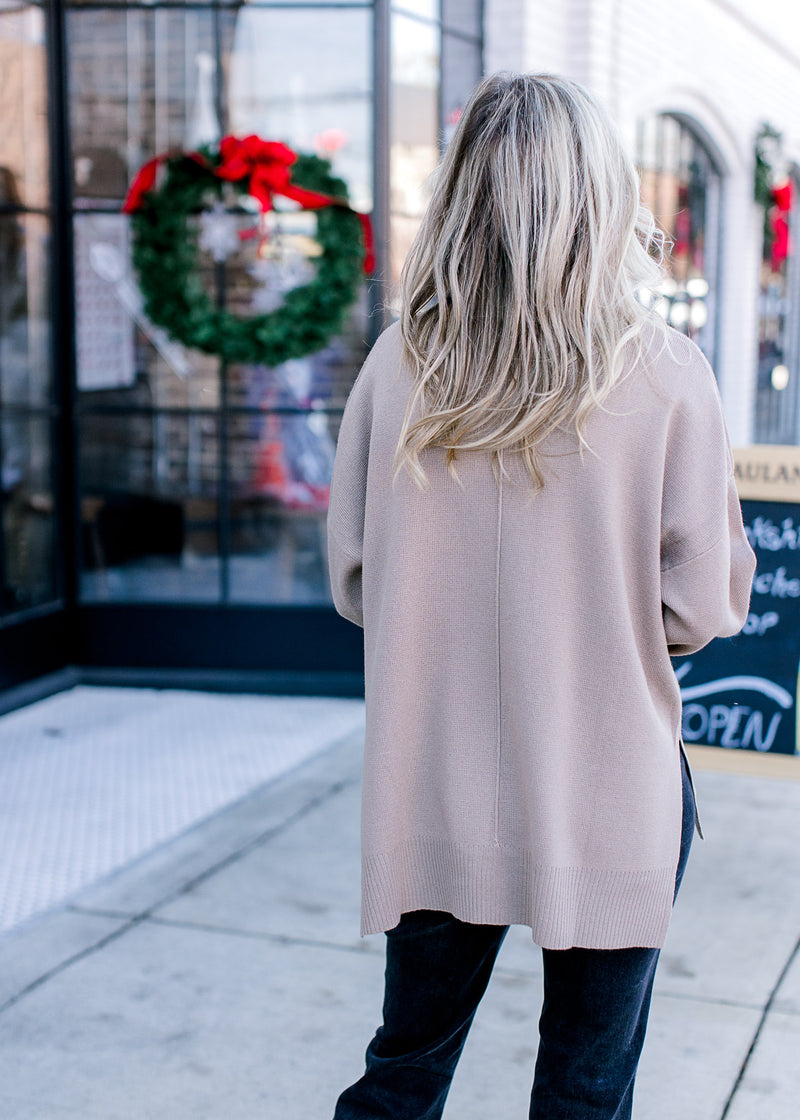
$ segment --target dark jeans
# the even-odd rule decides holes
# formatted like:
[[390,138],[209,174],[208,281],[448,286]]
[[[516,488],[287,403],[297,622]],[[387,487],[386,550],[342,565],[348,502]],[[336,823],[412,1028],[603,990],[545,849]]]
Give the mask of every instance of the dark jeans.
[[[399,925],[388,932],[383,1023],[367,1049],[365,1075],[338,1098],[334,1120],[439,1120],[461,1051],[508,927],[467,924],[444,912],[417,911],[403,915]],[[544,1002],[539,1025],[539,1042],[529,1116],[531,1120],[630,1120],[635,1075],[644,1039],[659,950],[640,948],[605,950],[574,948],[566,950],[543,950]],[[694,797],[686,766],[683,760],[683,828],[675,891],[680,885],[692,840],[695,819]]]

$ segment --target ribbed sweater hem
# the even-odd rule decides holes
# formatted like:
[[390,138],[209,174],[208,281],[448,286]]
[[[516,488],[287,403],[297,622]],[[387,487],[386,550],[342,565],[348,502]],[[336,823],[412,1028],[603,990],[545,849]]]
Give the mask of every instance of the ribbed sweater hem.
[[519,924],[531,926],[533,940],[545,949],[578,947],[605,949],[663,946],[672,912],[676,867],[627,870],[537,865],[530,850],[492,845],[466,846],[426,837],[411,837],[394,849],[367,855],[362,862],[362,936],[394,928],[403,913],[419,909],[443,910],[468,923],[502,925]]

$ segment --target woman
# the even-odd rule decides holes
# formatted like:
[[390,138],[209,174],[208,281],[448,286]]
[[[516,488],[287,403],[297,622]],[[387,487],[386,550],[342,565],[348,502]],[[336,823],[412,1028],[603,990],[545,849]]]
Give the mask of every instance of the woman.
[[680,743],[681,695],[669,660],[741,629],[755,563],[743,531],[726,431],[714,377],[701,351],[646,310],[636,293],[659,279],[659,243],[651,215],[640,207],[637,176],[605,114],[583,88],[557,77],[493,75],[476,87],[442,162],[429,207],[403,270],[401,320],[380,337],[356,382],[342,420],[329,515],[330,571],[339,613],[364,627],[367,717],[362,824],[362,933],[388,931],[384,1021],[368,1049],[366,1074],[339,1098],[335,1120],[440,1118],[458,1057],[509,923],[527,924],[544,951],[544,1001],[530,1115],[534,1120],[630,1118],[634,1078],[645,1030],[654,971],[692,838],[695,805]]

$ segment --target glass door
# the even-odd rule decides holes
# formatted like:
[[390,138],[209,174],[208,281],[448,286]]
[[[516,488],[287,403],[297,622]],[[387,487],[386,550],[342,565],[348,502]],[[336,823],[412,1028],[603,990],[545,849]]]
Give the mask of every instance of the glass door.
[[[340,625],[333,615],[326,561],[326,510],[338,425],[350,387],[376,331],[378,292],[362,284],[342,330],[317,352],[277,365],[235,362],[184,345],[147,319],[131,258],[131,218],[121,210],[127,188],[143,163],[163,153],[217,144],[222,136],[258,136],[329,160],[333,174],[346,182],[352,207],[365,213],[373,209],[373,4],[204,3],[71,4],[66,7],[76,306],[77,466],[79,489],[81,659],[205,665],[294,668],[342,660],[310,639],[289,667],[283,631]],[[227,199],[224,207],[194,215],[190,228],[200,247],[198,280],[214,307],[243,319],[280,307],[285,291],[313,275],[317,215],[282,208],[269,215],[268,238],[247,236],[259,216]],[[231,639],[232,630],[258,616],[259,640]]]
[[48,13],[45,5],[0,0],[0,215],[0,686],[16,683],[24,677],[56,667],[62,658],[59,616],[63,605],[57,558],[60,503],[56,485],[60,412],[53,365],[52,299],[54,290],[51,262],[53,258],[48,119]]

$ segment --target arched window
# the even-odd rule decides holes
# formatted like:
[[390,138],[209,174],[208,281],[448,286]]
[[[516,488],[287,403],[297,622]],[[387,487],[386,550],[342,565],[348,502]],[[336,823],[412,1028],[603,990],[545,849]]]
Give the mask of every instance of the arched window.
[[763,199],[764,211],[763,244],[760,277],[758,332],[758,362],[754,422],[754,442],[760,443],[796,444],[800,432],[800,310],[797,305],[797,297],[800,292],[800,258],[795,248],[800,231],[798,219],[798,190],[800,186],[800,169],[794,166],[768,187],[768,198]]
[[673,245],[667,263],[667,271],[654,305],[670,324],[696,341],[713,364],[715,358],[717,309],[721,174],[710,152],[699,136],[684,119],[662,113],[639,123],[637,160],[641,176],[643,201],[652,211],[660,227],[670,235]]

